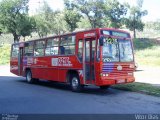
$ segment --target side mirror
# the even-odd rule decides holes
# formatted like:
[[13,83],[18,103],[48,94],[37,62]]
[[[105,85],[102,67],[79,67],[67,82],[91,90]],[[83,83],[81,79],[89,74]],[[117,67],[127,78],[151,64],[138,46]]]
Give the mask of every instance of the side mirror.
[[104,41],[104,37],[100,37],[99,40],[99,45],[102,46],[103,46]]

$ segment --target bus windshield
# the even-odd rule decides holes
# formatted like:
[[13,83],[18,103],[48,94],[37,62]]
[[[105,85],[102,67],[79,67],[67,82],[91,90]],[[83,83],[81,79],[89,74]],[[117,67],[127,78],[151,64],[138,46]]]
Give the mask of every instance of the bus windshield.
[[103,52],[102,50],[103,58],[103,62],[133,62],[133,55],[131,42],[130,40],[114,39],[114,40],[107,42],[109,41],[105,42],[104,41],[103,48]]

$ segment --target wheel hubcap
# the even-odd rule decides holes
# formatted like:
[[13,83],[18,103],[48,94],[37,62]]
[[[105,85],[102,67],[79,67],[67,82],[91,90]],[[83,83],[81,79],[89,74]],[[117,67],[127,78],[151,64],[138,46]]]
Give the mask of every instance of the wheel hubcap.
[[73,88],[75,88],[79,85],[78,80],[78,79],[74,77],[72,80],[72,84]]
[[27,74],[27,81],[29,81],[30,83],[31,79],[31,73],[29,71]]

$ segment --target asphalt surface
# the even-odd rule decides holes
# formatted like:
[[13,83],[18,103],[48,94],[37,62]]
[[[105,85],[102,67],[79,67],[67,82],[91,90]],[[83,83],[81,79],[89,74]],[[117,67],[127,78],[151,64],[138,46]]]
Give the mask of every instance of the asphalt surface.
[[67,85],[49,82],[45,81],[41,81],[37,84],[28,84],[23,77],[18,77],[8,73],[3,74],[4,68],[1,67],[0,72],[0,113],[21,114],[78,114],[106,114],[133,114],[137,114],[149,113],[156,114],[160,113],[160,97],[156,97],[133,92],[122,91],[109,88],[109,89],[105,91],[101,91],[98,87],[92,86],[86,87],[82,93],[75,93],[70,91],[70,87]]

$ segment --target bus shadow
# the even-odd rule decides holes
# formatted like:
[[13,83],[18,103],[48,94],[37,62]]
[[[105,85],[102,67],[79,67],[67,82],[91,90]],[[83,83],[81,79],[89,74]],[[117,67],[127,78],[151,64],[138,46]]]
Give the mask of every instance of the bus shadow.
[[[95,86],[85,86],[80,93],[81,94],[90,94],[104,96],[106,95],[117,94],[113,88],[111,88],[104,90],[99,89],[99,87]],[[31,85],[41,86],[54,89],[59,90],[68,91],[72,92],[69,84],[62,83],[49,81],[41,80],[38,82]],[[19,81],[20,80],[16,81],[19,82],[29,84],[26,80],[21,80]],[[77,94],[79,93],[74,93]]]
[[115,91],[113,88],[110,88],[103,90],[96,86],[92,87],[88,87],[88,86],[84,88],[82,92],[82,93],[87,94],[93,94],[103,96],[114,95],[112,94],[116,95],[118,93],[116,92]]
[[135,72],[140,72],[145,70],[135,70]]
[[35,83],[31,84],[26,81],[27,80],[23,80],[19,81],[19,79],[17,82],[25,83],[29,85],[38,86],[46,87],[49,88],[53,88],[63,90],[70,90],[70,86],[69,85],[57,82],[48,81],[44,80],[41,80]]
[[0,76],[0,81],[9,81],[20,80],[24,80],[24,78],[23,77],[13,76]]

